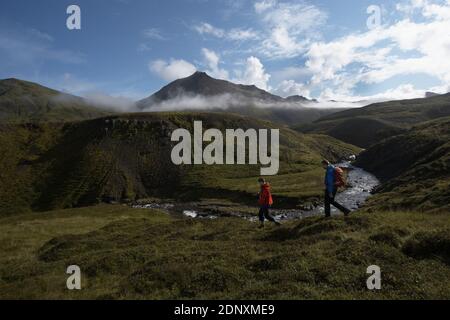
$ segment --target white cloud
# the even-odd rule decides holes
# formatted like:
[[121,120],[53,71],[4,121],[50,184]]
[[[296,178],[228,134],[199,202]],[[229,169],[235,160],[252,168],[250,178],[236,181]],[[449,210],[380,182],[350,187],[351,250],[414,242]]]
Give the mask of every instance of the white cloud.
[[404,12],[408,17],[418,11],[425,17],[431,18],[432,17],[436,18],[440,20],[446,20],[450,19],[450,1],[448,0],[444,1],[444,0],[440,2],[440,4],[433,3],[429,0],[408,0],[410,1],[405,1],[401,3],[396,4],[396,9],[400,12]]
[[160,30],[156,28],[150,28],[149,29],[145,29],[142,33],[145,38],[153,40],[165,40],[165,38]]
[[395,88],[386,90],[387,91],[371,96],[365,98],[375,100],[380,99],[384,100],[405,99],[411,99],[420,97],[424,97],[426,91],[416,89],[413,84],[403,84]]
[[429,17],[435,17],[440,20],[450,20],[450,1],[447,0],[447,6],[443,5],[445,6],[435,4],[431,4],[427,3],[428,4],[423,5],[423,12],[424,16]]
[[272,80],[279,82],[285,80],[296,80],[301,79],[303,80],[311,76],[311,71],[307,68],[303,66],[299,67],[300,66],[288,66],[277,70],[272,73]]
[[209,70],[205,71],[208,73],[213,77],[221,79],[228,79],[229,77],[228,71],[224,69],[220,68],[220,56],[215,52],[206,48],[202,48],[202,53],[204,57]]
[[259,38],[258,34],[252,29],[244,29],[234,28],[227,32],[227,38],[231,40],[239,41],[250,40],[255,40]]
[[[350,96],[354,94],[354,89],[358,83],[375,84],[383,82],[397,76],[424,74],[441,81],[444,86],[450,84],[450,60],[446,57],[450,56],[450,19],[442,19],[450,9],[450,2],[440,6],[426,1],[413,0],[410,4],[412,8],[398,7],[404,12],[411,10],[418,10],[422,18],[420,22],[416,22],[408,17],[401,20],[392,25],[387,25],[362,33],[356,33],[328,42],[316,42],[311,45],[306,55],[307,60],[305,66],[313,73],[310,81],[312,85],[328,87],[324,95],[332,92],[336,96]],[[410,92],[418,95],[418,91],[410,90],[405,94],[405,89],[412,89],[409,85],[382,94],[392,97],[397,94],[398,98],[408,97]]]
[[229,72],[226,70],[220,67],[220,56],[215,52],[203,47],[202,51],[206,64],[209,69],[205,71],[213,77],[221,79],[228,80],[238,83],[249,85],[254,85],[263,90],[270,90],[269,81],[271,76],[266,72],[264,66],[258,58],[251,56],[247,59],[243,65],[243,69],[234,70],[235,74],[235,78],[230,80]]
[[[265,70],[264,66],[258,58],[251,56],[246,59],[242,69],[234,70],[235,75],[234,79],[230,79],[229,72],[219,66],[221,63],[219,54],[212,50],[205,48],[201,50],[207,69],[205,71],[211,76],[217,78],[232,81],[238,83],[249,85],[254,85],[264,90],[270,90],[269,81],[271,76]],[[161,60],[156,60],[149,63],[149,67],[150,71],[156,74],[163,79],[167,81],[172,81],[181,78],[187,77],[193,74],[197,69],[194,65],[184,60],[175,60],[173,59],[169,61]]]
[[156,74],[163,79],[167,81],[173,81],[177,79],[187,77],[194,73],[197,69],[194,65],[182,59],[178,60],[173,59],[169,61],[159,60],[153,61],[149,63],[149,67],[150,71]]
[[262,0],[264,1],[256,2],[254,5],[255,10],[257,13],[261,13],[268,10],[268,9],[272,8],[276,5],[277,1],[275,0]]
[[206,34],[214,36],[220,38],[224,37],[225,33],[223,29],[217,28],[208,23],[204,22],[194,27],[197,32],[202,35]]
[[324,24],[327,19],[327,14],[316,6],[305,3],[306,2],[295,3],[272,1],[262,1],[264,2],[255,4],[255,10],[267,30],[268,35],[262,45],[262,50],[268,57],[277,58],[288,58],[300,55],[306,51],[309,43],[316,35],[318,28]]
[[[362,102],[366,101],[365,105],[372,103],[386,101],[404,99],[408,99],[421,98],[425,97],[426,90],[418,89],[412,84],[403,84],[394,88],[388,89],[385,91],[377,94],[364,96],[358,95],[353,95],[350,97],[346,94],[341,94],[329,88],[323,91],[319,99],[322,101],[329,101],[331,100],[343,102]],[[439,93],[443,91],[438,88],[432,92]]]
[[299,95],[308,98],[310,97],[310,92],[306,85],[302,83],[298,83],[293,80],[284,80],[275,88],[276,89],[272,92],[283,97],[286,97],[295,95]]
[[318,28],[322,26],[327,19],[327,14],[316,6],[303,2],[283,2],[276,0],[263,0],[254,3],[254,18],[261,26],[261,30],[256,31],[251,28],[233,28],[228,30],[214,26],[204,21],[193,28],[200,34],[233,41],[260,41],[259,45],[253,45],[253,52],[261,53],[270,58],[289,58],[301,55],[306,51],[311,40],[318,36]]
[[[216,78],[229,79],[235,82],[255,85],[263,89],[285,96],[297,94],[309,97],[312,92],[322,92],[320,99],[347,100],[353,98],[362,100],[369,99],[405,98],[422,96],[425,90],[410,83],[402,84],[378,94],[366,97],[354,93],[359,84],[368,85],[383,83],[395,77],[422,74],[441,81],[435,89],[444,90],[450,87],[450,39],[450,0],[443,1],[421,0],[406,0],[397,5],[397,19],[395,23],[382,25],[376,29],[359,32],[353,32],[345,36],[328,41],[320,41],[320,29],[327,20],[327,13],[305,1],[296,2],[290,1],[262,0],[254,3],[255,17],[261,25],[261,30],[240,28],[222,29],[205,22],[194,27],[198,33],[230,41],[241,41],[242,51],[251,56],[232,73],[223,68],[220,55],[211,49],[202,48],[203,60],[209,74]],[[262,62],[255,55],[268,59],[304,58],[304,64],[283,68],[273,72],[272,76],[266,71]],[[157,61],[150,68],[157,73],[171,73],[173,62]],[[185,67],[190,64],[190,72],[195,67],[184,60]],[[259,41],[246,44],[246,40]],[[164,79],[173,78],[167,75]]]
[[194,28],[199,34],[204,35],[208,35],[213,36],[217,38],[225,39],[235,41],[254,40],[258,39],[258,35],[253,29],[249,28],[245,29],[239,28],[235,28],[228,30],[221,29],[214,26],[208,23],[204,22],[194,27]]
[[266,73],[265,69],[263,65],[259,59],[253,56],[251,56],[246,60],[244,72],[240,72],[239,78],[233,81],[244,84],[249,85],[254,85],[261,89],[265,90],[269,90],[271,89],[269,85],[270,75]]

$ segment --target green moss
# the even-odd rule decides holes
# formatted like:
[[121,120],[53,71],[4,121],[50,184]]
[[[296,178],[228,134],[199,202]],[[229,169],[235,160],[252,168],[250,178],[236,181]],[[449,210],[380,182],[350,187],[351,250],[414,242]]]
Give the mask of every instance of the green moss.
[[446,263],[450,265],[450,231],[448,228],[447,230],[427,231],[414,234],[411,238],[407,240],[403,247],[403,251],[408,255],[420,259],[430,259],[439,258]]
[[[152,210],[140,210],[119,206],[100,206],[96,207],[12,216],[0,220],[0,245],[4,252],[0,258],[0,298],[125,299],[397,299],[447,299],[450,295],[448,284],[450,268],[446,259],[449,221],[446,213],[429,215],[411,212],[391,212],[359,213],[347,218],[342,217],[330,219],[312,218],[286,223],[280,227],[268,227],[264,230],[257,229],[257,224],[234,218],[225,218],[214,220],[178,220]],[[65,289],[65,269],[70,263],[81,266],[83,290],[71,293]],[[367,267],[373,264],[380,265],[382,272],[382,291],[372,292],[366,289]]]

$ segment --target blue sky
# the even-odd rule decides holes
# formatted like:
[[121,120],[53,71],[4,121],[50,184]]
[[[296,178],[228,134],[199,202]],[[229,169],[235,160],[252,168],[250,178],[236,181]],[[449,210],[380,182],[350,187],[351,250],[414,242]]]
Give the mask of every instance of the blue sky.
[[[150,95],[171,80],[188,75],[196,70],[206,71],[213,76],[244,84],[255,84],[262,88],[284,96],[296,94],[327,100],[395,99],[421,96],[427,90],[449,92],[450,77],[450,1],[416,0],[381,1],[349,0],[334,1],[264,0],[168,0],[164,1],[124,0],[67,1],[63,0],[3,0],[0,15],[0,78],[14,77],[37,82],[61,90],[84,96],[92,94],[137,99]],[[66,9],[71,3],[81,7],[81,30],[68,30],[66,26]]]

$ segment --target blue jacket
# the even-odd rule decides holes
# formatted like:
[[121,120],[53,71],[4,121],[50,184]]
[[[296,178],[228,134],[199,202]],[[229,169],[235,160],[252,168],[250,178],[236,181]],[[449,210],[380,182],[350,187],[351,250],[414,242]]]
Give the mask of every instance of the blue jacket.
[[333,193],[335,188],[335,168],[333,165],[329,165],[327,169],[326,170],[325,181],[326,189],[328,193]]

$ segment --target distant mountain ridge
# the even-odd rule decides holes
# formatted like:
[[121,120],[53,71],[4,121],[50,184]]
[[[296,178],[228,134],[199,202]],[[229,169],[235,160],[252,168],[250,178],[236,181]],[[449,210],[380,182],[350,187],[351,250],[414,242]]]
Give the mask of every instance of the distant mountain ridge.
[[401,133],[419,123],[444,117],[450,116],[450,93],[445,94],[436,95],[425,98],[392,101],[373,104],[362,108],[350,109],[325,116],[310,124],[298,126],[298,130],[305,133],[321,133],[329,135],[348,143],[366,148],[384,139],[395,135]]
[[82,98],[54,90],[32,82],[12,78],[8,79],[0,80],[0,121],[5,122],[25,122],[48,121],[55,122],[76,121],[90,119],[104,116],[111,113],[94,107],[88,103]]
[[189,111],[206,110],[220,112],[226,111],[232,113],[270,121],[284,125],[289,125],[309,123],[322,117],[346,109],[342,108],[325,109],[315,107],[318,102],[298,95],[285,98],[272,94],[253,85],[243,85],[213,78],[204,72],[196,72],[189,77],[173,81],[154,94],[136,103],[137,109],[141,111]]
[[[275,122],[284,125],[290,125],[302,123],[309,123],[331,113],[346,110],[342,108],[326,109],[314,108],[315,100],[310,100],[301,96],[292,96],[285,99],[251,85],[241,85],[222,80],[215,79],[202,72],[196,72],[192,76],[172,82],[153,95],[134,104],[129,106],[128,112],[145,111],[194,111],[203,110],[227,112]],[[116,108],[103,103],[97,105],[95,100],[82,98],[55,90],[32,82],[16,79],[0,80],[0,122],[62,122],[86,120],[101,117],[115,113]],[[190,97],[195,103],[198,99],[203,100],[203,106],[194,108],[185,105],[185,97]],[[166,102],[176,107],[174,109],[168,108]],[[219,101],[221,105],[214,105],[214,101]],[[155,108],[160,102],[163,107]],[[121,108],[125,112],[127,108]]]

